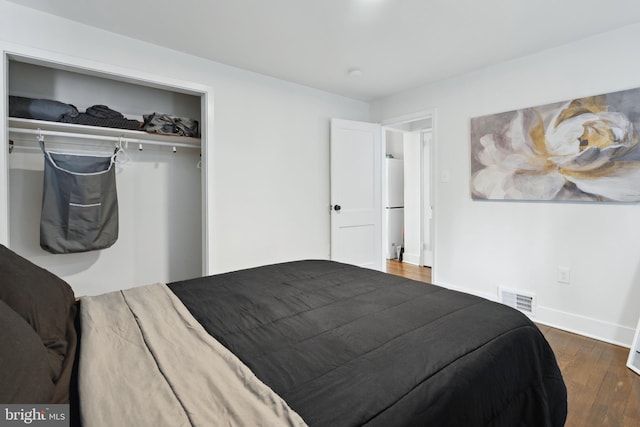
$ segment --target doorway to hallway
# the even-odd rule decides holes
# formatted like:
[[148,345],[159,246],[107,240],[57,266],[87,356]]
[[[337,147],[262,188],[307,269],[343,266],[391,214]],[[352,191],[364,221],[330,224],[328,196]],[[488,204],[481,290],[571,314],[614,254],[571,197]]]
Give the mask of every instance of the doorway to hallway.
[[[383,124],[383,146],[385,157],[385,166],[383,170],[383,251],[386,260],[393,259],[398,260],[400,255],[403,262],[416,265],[434,267],[434,220],[433,209],[434,205],[433,186],[435,171],[433,162],[435,146],[434,141],[434,112],[430,112],[394,120]],[[398,168],[402,169],[402,179],[394,178]]]

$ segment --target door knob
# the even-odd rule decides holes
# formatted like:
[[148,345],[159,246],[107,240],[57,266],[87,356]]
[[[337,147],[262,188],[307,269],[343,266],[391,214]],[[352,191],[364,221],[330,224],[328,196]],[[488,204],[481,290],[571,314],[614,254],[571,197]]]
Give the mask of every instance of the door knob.
[[335,206],[334,204],[334,209],[335,211],[339,211],[341,210],[341,206],[336,204]]

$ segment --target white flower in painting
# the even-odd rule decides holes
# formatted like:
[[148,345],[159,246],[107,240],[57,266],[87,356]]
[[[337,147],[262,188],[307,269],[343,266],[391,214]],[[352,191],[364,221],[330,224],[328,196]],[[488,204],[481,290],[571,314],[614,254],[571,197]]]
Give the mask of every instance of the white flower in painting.
[[479,141],[481,146],[475,157],[485,167],[472,175],[472,192],[478,197],[496,199],[548,200],[557,199],[572,199],[630,201],[640,201],[640,161],[625,159],[625,155],[638,148],[639,136],[630,120],[622,113],[608,111],[603,97],[593,97],[573,101],[563,105],[556,114],[545,119],[542,112],[533,109],[519,110],[514,118],[501,133],[483,135]]

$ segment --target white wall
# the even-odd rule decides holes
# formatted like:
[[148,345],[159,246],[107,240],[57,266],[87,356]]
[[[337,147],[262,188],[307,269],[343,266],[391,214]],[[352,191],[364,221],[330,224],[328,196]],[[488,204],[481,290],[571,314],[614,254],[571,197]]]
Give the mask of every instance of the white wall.
[[[535,292],[538,299],[538,320],[598,338],[629,345],[640,313],[640,204],[527,203],[519,202],[472,201],[470,195],[469,118],[640,86],[640,57],[635,54],[640,36],[640,25],[634,25],[564,46],[401,93],[372,104],[372,117],[380,121],[432,108],[436,109],[434,141],[436,145],[436,177],[443,172],[450,172],[450,181],[445,183],[438,179],[435,192],[436,250],[434,282],[495,299],[497,285]],[[556,282],[558,266],[571,267],[571,285],[561,285]]]
[[[356,120],[366,120],[370,117],[368,104],[256,74],[131,39],[52,16],[0,0],[0,43],[24,46],[168,78],[209,86],[214,89],[213,151],[216,160],[213,165],[214,197],[215,209],[210,218],[216,246],[212,250],[214,273],[263,264],[303,258],[328,258],[329,251],[329,120],[333,117]],[[146,258],[144,252],[136,252],[136,262],[153,264],[155,260]],[[134,283],[115,283],[113,289],[136,285]],[[6,199],[5,189],[0,185],[0,200]],[[0,88],[0,98],[6,99],[5,88]]]

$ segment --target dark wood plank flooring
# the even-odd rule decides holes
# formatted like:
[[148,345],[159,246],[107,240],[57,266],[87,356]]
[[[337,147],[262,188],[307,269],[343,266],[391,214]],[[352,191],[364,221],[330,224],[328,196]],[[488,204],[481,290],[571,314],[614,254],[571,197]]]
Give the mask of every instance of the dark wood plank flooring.
[[[540,329],[547,339],[554,351],[568,390],[568,405],[569,409],[566,427],[640,427],[640,377],[626,367],[626,361],[629,353],[628,349],[539,324]],[[431,282],[431,269],[391,260],[386,265],[386,272],[420,281]]]

